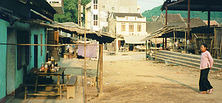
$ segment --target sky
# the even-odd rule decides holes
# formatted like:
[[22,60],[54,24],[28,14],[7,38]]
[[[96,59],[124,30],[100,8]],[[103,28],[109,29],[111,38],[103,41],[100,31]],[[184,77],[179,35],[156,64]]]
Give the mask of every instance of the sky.
[[150,10],[154,8],[155,7],[162,5],[165,0],[138,0],[138,4],[141,8],[141,12],[144,12],[146,10]]

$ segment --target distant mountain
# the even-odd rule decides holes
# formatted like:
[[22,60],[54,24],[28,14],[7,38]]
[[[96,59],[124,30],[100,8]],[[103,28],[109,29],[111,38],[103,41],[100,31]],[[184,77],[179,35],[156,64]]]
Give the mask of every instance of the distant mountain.
[[[156,7],[151,10],[147,10],[142,13],[143,16],[147,18],[147,21],[152,21],[152,16],[160,16],[161,13],[165,13],[165,11],[161,11],[161,6],[157,6],[159,7]],[[191,11],[191,18],[196,18],[198,17],[202,19],[203,20],[207,20],[208,16],[208,13],[207,12],[195,11]],[[215,20],[219,23],[222,23],[222,12],[211,12],[211,20]],[[171,14],[181,14],[182,17],[187,18],[187,11],[173,11],[169,10],[168,13]]]

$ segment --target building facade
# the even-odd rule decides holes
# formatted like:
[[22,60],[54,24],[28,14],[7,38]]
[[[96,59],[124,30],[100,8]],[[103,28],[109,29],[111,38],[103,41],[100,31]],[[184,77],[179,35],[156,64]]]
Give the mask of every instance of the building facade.
[[88,5],[87,3],[86,10],[85,18],[86,18],[85,24],[87,28],[87,29],[91,29],[95,31],[109,31],[107,30],[108,24],[108,18],[111,12],[112,13],[116,12],[121,13],[138,13],[140,11],[137,5],[137,0],[92,0]]
[[114,34],[116,38],[116,52],[118,52],[118,50],[126,44],[132,44],[130,45],[139,44],[144,44],[145,42],[141,40],[143,39],[147,36],[146,27],[146,18],[144,17],[139,13],[112,13],[109,18],[109,32],[110,30],[111,34]]

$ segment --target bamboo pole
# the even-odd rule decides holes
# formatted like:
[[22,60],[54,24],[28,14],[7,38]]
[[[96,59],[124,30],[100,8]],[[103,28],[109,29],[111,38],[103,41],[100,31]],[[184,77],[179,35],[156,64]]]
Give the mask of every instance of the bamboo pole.
[[[0,43],[0,45],[11,45],[24,46],[47,46],[50,47],[50,46],[54,47],[52,46],[57,47],[64,46],[73,45],[77,45],[75,46],[81,45],[85,45],[83,44],[79,44],[81,43],[75,44],[20,44],[6,43]],[[88,46],[96,46],[96,44],[85,44]]]
[[87,72],[86,63],[86,30],[85,28],[84,37],[84,93],[83,91],[84,95],[84,103],[87,103],[87,87],[86,82],[87,84],[86,77],[87,79],[86,70]]
[[103,43],[100,43],[99,48],[100,53],[99,54],[99,60],[100,58],[99,67],[99,96],[102,96],[103,92]]

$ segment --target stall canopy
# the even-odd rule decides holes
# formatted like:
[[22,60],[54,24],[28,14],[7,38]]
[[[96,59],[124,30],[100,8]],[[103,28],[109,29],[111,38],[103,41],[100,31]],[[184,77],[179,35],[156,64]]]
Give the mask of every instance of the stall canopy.
[[141,41],[147,36],[145,35],[143,36],[124,36],[125,43],[128,44],[145,44],[145,41]]
[[93,30],[83,28],[72,22],[60,23],[55,22],[51,24],[49,23],[42,22],[41,20],[31,20],[27,21],[23,21],[25,22],[32,23],[38,25],[40,25],[55,29],[61,30],[65,32],[82,36],[84,36],[85,31],[86,33],[86,37],[100,42],[103,43],[112,43],[110,42],[114,41],[115,37],[114,37],[109,33],[105,32],[101,32],[91,31]]
[[[172,32],[175,32],[175,36],[177,37],[181,37],[184,38],[184,33],[186,30],[187,20],[186,18],[182,21],[184,22],[179,23],[176,25],[171,26],[169,25],[161,27],[163,28],[157,29],[157,30],[153,32],[148,36],[144,39],[143,40],[143,41],[152,39],[153,38],[157,38],[170,37],[174,37],[174,33]],[[199,18],[193,18],[192,17],[190,26],[191,28],[191,33],[207,33],[209,32],[209,30],[206,24]],[[212,32],[212,28],[210,31],[210,32]],[[171,24],[170,22],[169,24]]]

